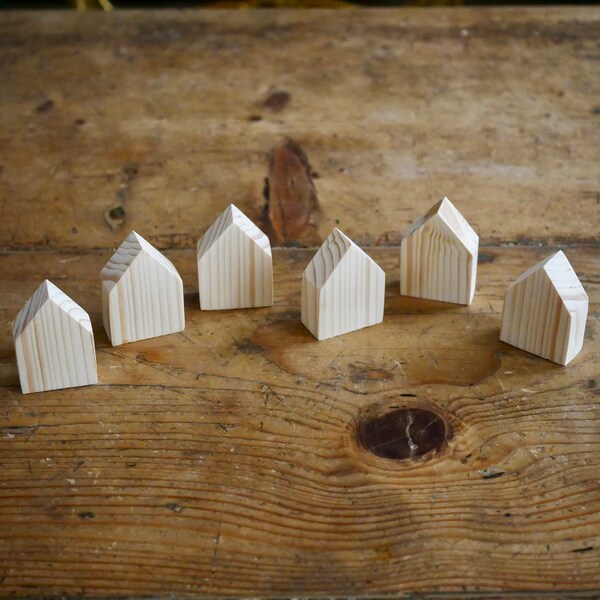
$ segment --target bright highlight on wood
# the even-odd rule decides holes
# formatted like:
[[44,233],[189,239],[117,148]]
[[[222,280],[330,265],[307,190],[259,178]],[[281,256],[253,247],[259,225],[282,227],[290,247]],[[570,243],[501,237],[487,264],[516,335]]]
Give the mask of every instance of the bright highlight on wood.
[[133,231],[128,236],[102,270],[100,276],[102,283],[103,323],[108,336],[113,346],[182,331],[185,326],[183,290],[182,280],[174,266],[170,261],[140,235]]
[[589,301],[586,293],[565,254],[560,250],[525,272],[508,289],[505,296],[500,340],[529,352],[563,365],[568,364],[582,349]]
[[302,303],[301,314],[302,322],[317,339],[322,340],[382,322],[383,318],[385,290],[385,273],[369,256],[336,227],[325,241],[304,271],[302,279]]
[[58,389],[97,384],[96,358],[92,328],[89,316],[80,306],[49,281],[45,280],[20,311],[13,324],[13,335],[21,387],[24,394]]
[[479,238],[477,234],[446,196],[415,222],[404,232],[401,242],[400,273],[400,295],[424,298],[438,301],[468,305],[472,302],[475,290]]
[[268,237],[247,217],[238,208],[231,204],[210,227],[198,242],[197,253],[200,306],[202,310],[218,310],[270,306],[273,302],[273,280],[271,247]]

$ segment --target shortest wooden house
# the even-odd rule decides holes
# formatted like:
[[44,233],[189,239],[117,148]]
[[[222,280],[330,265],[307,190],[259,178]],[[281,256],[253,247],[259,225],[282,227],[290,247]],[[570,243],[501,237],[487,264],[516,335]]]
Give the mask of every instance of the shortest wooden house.
[[317,339],[321,340],[380,323],[383,319],[385,291],[385,273],[369,256],[336,227],[325,241],[304,271],[302,279],[302,294],[301,317],[303,323]]
[[507,290],[504,303],[500,340],[526,351],[563,365],[568,364],[580,351],[583,345],[585,327],[589,303],[587,295],[565,254],[559,251],[534,266],[521,275]]
[[107,263],[100,273],[102,285],[103,322],[107,334],[113,346],[135,341],[183,331],[185,326],[183,291],[182,279],[172,263],[140,235],[132,231]]
[[400,273],[400,294],[410,296],[445,302],[468,305],[472,302],[475,290],[479,239],[477,234],[446,196],[415,222],[404,232],[401,242]]
[[97,384],[96,358],[92,328],[89,316],[80,306],[49,281],[45,280],[20,311],[13,324],[13,335],[21,386],[23,394],[73,387]]
[[273,283],[271,247],[268,237],[247,217],[231,203],[199,240],[197,247],[197,257],[200,306],[202,310],[219,310],[271,306],[273,302]]

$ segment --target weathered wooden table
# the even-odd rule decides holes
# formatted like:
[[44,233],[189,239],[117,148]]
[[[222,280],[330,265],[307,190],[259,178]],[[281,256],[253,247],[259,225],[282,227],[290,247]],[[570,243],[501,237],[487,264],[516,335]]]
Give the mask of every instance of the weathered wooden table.
[[[60,13],[2,14],[0,26],[0,595],[151,596],[361,596],[439,593],[439,597],[591,597],[600,587],[600,176],[600,12],[599,8],[310,12],[184,12],[89,14]],[[184,333],[112,349],[101,326],[98,271],[132,227],[168,253],[185,280],[187,328]],[[24,396],[20,393],[9,325],[20,307],[46,276],[91,312],[98,350],[99,386]],[[509,281],[559,246],[566,251],[591,299],[586,341],[581,355],[566,369],[503,344],[498,339],[503,294]],[[383,325],[319,343],[299,323],[300,275],[319,243],[336,224],[363,246],[387,271],[386,317]],[[398,297],[399,233],[443,194],[451,197],[478,231],[482,242],[477,296],[471,308]],[[230,200],[269,231],[274,242],[276,302],[270,309],[208,313],[198,310],[194,242]]]

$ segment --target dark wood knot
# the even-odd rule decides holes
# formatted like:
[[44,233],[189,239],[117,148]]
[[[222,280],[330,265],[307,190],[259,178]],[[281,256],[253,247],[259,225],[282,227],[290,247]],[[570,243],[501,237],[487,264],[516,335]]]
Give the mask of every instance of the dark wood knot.
[[422,456],[430,452],[439,450],[445,446],[449,435],[449,431],[443,418],[434,412],[418,408],[399,408],[383,414],[375,415],[366,415],[359,426],[359,440],[362,446],[377,456],[384,458],[398,460],[408,459]]

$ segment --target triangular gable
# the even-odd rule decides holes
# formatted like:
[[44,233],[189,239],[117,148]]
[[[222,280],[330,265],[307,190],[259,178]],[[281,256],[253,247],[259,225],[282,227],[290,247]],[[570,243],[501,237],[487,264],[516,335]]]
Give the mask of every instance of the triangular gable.
[[445,197],[437,203],[426,213],[410,225],[408,229],[402,234],[402,239],[406,239],[422,227],[431,221],[435,221],[437,225],[442,227],[446,236],[451,238],[461,245],[472,254],[477,253],[479,239],[478,235],[463,216],[448,198]]
[[76,321],[88,331],[92,331],[91,323],[87,314],[79,305],[56,286],[48,280],[44,280],[27,302],[17,316],[13,324],[13,337],[17,337],[22,334],[40,312],[51,303],[58,310],[60,310]]
[[304,272],[307,280],[318,288],[322,288],[341,262],[348,252],[353,246],[365,255],[367,259],[372,260],[338,228],[334,228],[308,265]]
[[149,258],[155,261],[175,276],[179,276],[172,262],[168,259],[159,251],[136,232],[132,231],[122,243],[101,271],[100,276],[101,280],[107,281],[118,282],[123,275],[133,266],[136,260],[140,255],[144,254]]
[[271,257],[271,247],[268,237],[240,210],[234,204],[230,204],[217,219],[208,229],[199,241],[197,249],[197,254],[198,260],[202,259],[215,245],[215,244],[223,235],[227,235],[227,231],[233,226],[237,227],[240,230],[253,242]]

